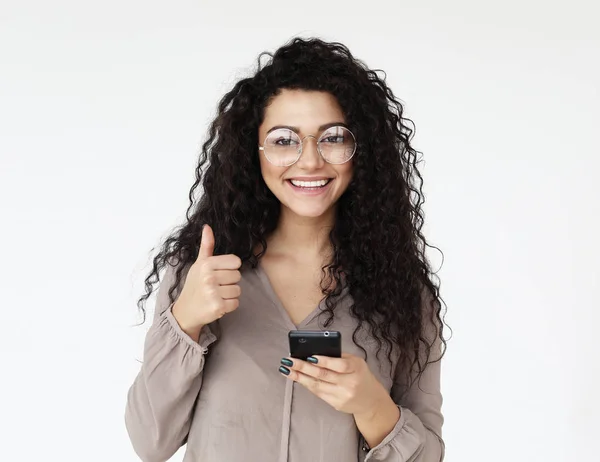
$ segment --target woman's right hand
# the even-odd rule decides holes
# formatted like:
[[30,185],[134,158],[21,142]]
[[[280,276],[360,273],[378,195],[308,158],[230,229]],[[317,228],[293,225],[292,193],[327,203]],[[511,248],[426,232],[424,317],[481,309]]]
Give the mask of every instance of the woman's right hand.
[[239,257],[233,254],[213,256],[215,242],[213,231],[209,225],[204,225],[198,257],[189,270],[182,290],[172,309],[173,315],[184,332],[197,342],[202,327],[220,318],[225,314],[234,311],[239,305],[239,298],[242,290],[238,284],[241,278],[240,268],[242,263]]

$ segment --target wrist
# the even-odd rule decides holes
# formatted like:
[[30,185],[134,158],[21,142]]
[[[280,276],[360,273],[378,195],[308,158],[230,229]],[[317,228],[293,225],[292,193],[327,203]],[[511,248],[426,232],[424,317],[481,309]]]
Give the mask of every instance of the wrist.
[[390,411],[397,407],[390,395],[384,392],[381,396],[377,398],[369,408],[361,412],[354,414],[355,419],[368,423],[378,420],[380,415],[389,415]]
[[186,318],[179,307],[177,303],[172,306],[171,311],[181,330],[193,340],[198,343],[200,334],[203,326],[199,326],[191,324]]
[[355,422],[359,431],[370,448],[373,448],[380,444],[396,425],[400,417],[400,409],[386,392],[386,396],[381,398],[368,410],[354,415]]

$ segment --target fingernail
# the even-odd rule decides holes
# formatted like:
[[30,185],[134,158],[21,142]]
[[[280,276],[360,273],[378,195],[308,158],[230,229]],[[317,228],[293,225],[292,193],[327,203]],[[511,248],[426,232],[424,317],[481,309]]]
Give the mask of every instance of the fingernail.
[[317,364],[318,363],[318,359],[312,356],[311,356],[307,358],[307,361],[313,364]]
[[282,366],[279,367],[279,372],[287,376],[290,374],[290,370],[286,367]]
[[291,367],[293,366],[293,362],[291,360],[284,358],[281,359],[281,364],[285,366]]

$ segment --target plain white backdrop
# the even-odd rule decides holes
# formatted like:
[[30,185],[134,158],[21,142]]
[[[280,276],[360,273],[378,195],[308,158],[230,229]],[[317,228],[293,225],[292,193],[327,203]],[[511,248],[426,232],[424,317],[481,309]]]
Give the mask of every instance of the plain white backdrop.
[[579,1],[333,2],[153,1],[0,1],[0,307],[2,316],[0,338],[0,461],[136,461],[122,421],[127,390],[138,370],[146,326],[132,327],[139,319],[135,304],[149,267],[149,251],[183,218],[198,152],[219,98],[253,67],[259,51],[275,49],[297,34],[341,41],[371,67],[386,70],[389,83],[416,125],[415,147],[423,152],[428,239],[443,250],[442,293],[449,307],[447,319],[455,332],[442,368],[447,462],[562,461],[598,461],[600,366],[597,327],[599,322],[600,154],[600,38],[597,3]]

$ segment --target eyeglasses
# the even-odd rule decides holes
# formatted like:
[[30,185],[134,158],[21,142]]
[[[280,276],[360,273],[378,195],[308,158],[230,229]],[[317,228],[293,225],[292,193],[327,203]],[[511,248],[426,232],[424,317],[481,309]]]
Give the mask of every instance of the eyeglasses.
[[331,164],[342,164],[348,162],[353,156],[356,150],[356,141],[354,136],[350,130],[342,126],[333,126],[325,130],[318,139],[313,135],[308,135],[302,139],[294,130],[283,128],[279,128],[274,130],[268,134],[262,146],[259,146],[259,150],[262,150],[267,160],[272,164],[276,166],[291,166],[299,160],[302,154],[304,140],[309,137],[317,139],[317,149],[322,158],[327,162]]

